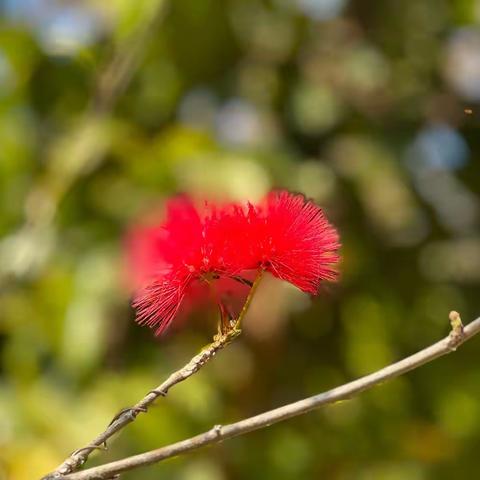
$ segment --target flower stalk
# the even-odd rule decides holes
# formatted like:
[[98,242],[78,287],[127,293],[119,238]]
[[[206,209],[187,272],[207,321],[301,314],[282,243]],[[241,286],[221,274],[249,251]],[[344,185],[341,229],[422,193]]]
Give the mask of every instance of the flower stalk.
[[101,433],[89,444],[75,451],[53,472],[45,476],[42,480],[58,480],[75,471],[86,462],[90,454],[95,450],[106,449],[106,442],[116,433],[135,420],[139,413],[146,413],[148,409],[160,396],[164,397],[173,386],[185,380],[197,372],[213,358],[217,352],[224,348],[241,334],[241,324],[247,313],[262,277],[263,272],[259,270],[246,299],[239,316],[226,324],[228,328],[224,326],[223,318],[219,319],[218,333],[213,337],[213,341],[207,345],[184,366],[170,375],[164,382],[151,391],[142,399],[133,406],[123,409],[114,417],[105,430]]

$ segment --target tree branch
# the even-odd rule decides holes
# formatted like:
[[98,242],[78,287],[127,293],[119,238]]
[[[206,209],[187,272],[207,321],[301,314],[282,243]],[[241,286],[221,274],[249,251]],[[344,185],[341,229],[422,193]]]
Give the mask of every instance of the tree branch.
[[321,406],[350,398],[383,382],[404,374],[455,350],[459,346],[480,332],[480,317],[463,328],[458,312],[450,312],[450,319],[452,330],[447,337],[428,347],[406,358],[368,375],[328,391],[225,426],[218,425],[203,433],[188,439],[148,452],[71,474],[66,476],[64,480],[104,480],[113,478],[117,474],[151,464],[198,449],[204,446],[247,433],[308,412]]
[[206,346],[184,366],[170,375],[165,381],[149,393],[132,407],[123,409],[114,417],[105,430],[96,437],[90,444],[75,451],[60,465],[52,472],[44,476],[42,480],[55,480],[75,471],[87,460],[92,451],[106,448],[106,441],[116,433],[135,420],[139,413],[146,413],[149,407],[159,396],[166,396],[169,390],[175,385],[185,380],[197,372],[214,357],[216,353],[233,341],[241,332],[240,327],[250,305],[262,277],[263,272],[259,271],[252,285],[238,318],[229,323],[226,328],[222,321],[218,332],[214,337],[212,342]]

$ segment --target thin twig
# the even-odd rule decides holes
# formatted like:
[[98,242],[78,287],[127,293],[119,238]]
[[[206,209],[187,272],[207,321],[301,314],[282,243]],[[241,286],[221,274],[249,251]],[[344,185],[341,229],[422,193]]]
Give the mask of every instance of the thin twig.
[[149,407],[159,396],[166,396],[169,390],[175,385],[185,380],[197,372],[207,363],[222,349],[230,343],[241,333],[240,326],[247,312],[262,277],[262,273],[260,270],[249,292],[244,305],[238,317],[226,332],[219,328],[218,332],[214,337],[212,342],[206,346],[183,367],[170,375],[164,382],[151,391],[142,399],[133,406],[122,410],[114,417],[105,430],[87,445],[75,451],[60,465],[52,472],[46,475],[42,480],[52,480],[61,478],[65,475],[76,471],[88,458],[91,452],[98,449],[105,449],[107,440],[116,433],[135,420],[139,413],[146,413]]
[[210,444],[217,443],[226,439],[241,435],[308,412],[321,406],[350,398],[387,380],[404,374],[455,350],[459,346],[480,332],[480,317],[463,328],[459,315],[455,312],[451,312],[450,317],[452,328],[451,332],[447,337],[432,345],[402,360],[373,373],[328,391],[266,412],[226,426],[217,425],[205,432],[193,437],[152,451],[137,455],[89,469],[66,476],[64,480],[103,480],[108,479],[117,474],[162,461],[169,458],[190,452]]
[[144,20],[129,38],[117,46],[112,56],[101,69],[93,87],[90,101],[74,128],[69,129],[46,148],[45,168],[25,198],[25,219],[23,225],[5,241],[0,244],[0,254],[3,262],[0,266],[0,285],[9,280],[7,275],[12,274],[18,277],[27,276],[42,264],[44,258],[38,245],[44,245],[46,240],[53,238],[55,234],[54,225],[56,213],[67,192],[78,179],[89,172],[103,160],[109,142],[107,125],[113,109],[138,69],[145,56],[150,39],[158,32],[159,26],[167,13],[169,5],[168,0],[157,0]]
[[130,82],[138,67],[145,56],[144,50],[150,39],[157,31],[160,23],[164,17],[167,10],[166,0],[157,0],[157,4],[153,7],[151,16],[140,27],[129,40],[128,43],[122,44],[118,49],[102,71],[99,77],[89,106],[90,110],[98,114],[102,114],[110,112],[117,100],[122,94]]

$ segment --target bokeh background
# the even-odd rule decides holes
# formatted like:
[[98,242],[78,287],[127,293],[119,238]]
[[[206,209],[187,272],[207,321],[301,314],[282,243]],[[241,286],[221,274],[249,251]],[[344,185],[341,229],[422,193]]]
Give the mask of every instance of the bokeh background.
[[[2,0],[0,10],[0,480],[29,480],[40,477],[101,430],[118,410],[133,403],[199,350],[216,330],[214,311],[196,315],[186,325],[159,339],[134,323],[122,266],[122,241],[125,230],[148,210],[176,192],[254,200],[274,186],[302,192],[319,202],[342,233],[344,259],[340,284],[326,286],[320,298],[313,300],[278,281],[265,281],[244,326],[244,335],[197,375],[176,388],[147,415],[143,415],[111,443],[109,452],[93,455],[89,465],[138,453],[327,389],[379,368],[446,335],[450,309],[459,310],[466,322],[480,313],[480,0],[182,0],[112,0],[106,1]],[[480,427],[480,342],[474,339],[456,353],[351,400],[159,465],[124,475],[124,479],[220,480],[233,479],[434,480],[477,478],[479,469]]]

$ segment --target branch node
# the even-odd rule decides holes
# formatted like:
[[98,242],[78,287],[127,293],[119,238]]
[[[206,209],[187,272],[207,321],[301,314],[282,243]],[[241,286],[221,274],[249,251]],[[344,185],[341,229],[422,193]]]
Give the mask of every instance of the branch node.
[[65,476],[58,472],[54,472],[52,473],[47,475],[41,478],[41,480],[63,480]]
[[113,418],[108,425],[109,427],[122,417],[127,417],[131,421],[135,420],[139,413],[143,413],[147,411],[146,407],[136,406],[132,407],[127,407],[120,410]]
[[214,433],[215,437],[221,437],[222,433],[222,425],[218,424],[211,429],[212,433]]
[[154,394],[156,397],[157,398],[161,396],[162,397],[166,397],[168,392],[166,390],[162,390],[154,389],[150,391],[149,390],[148,394]]
[[[105,451],[109,449],[108,448],[106,442],[102,443],[104,444],[99,445],[91,444],[84,447],[78,449],[71,453],[71,457],[75,457],[79,455],[81,452],[86,451],[89,453],[94,450],[101,450]],[[80,463],[83,463],[82,459],[81,461],[80,459]]]

